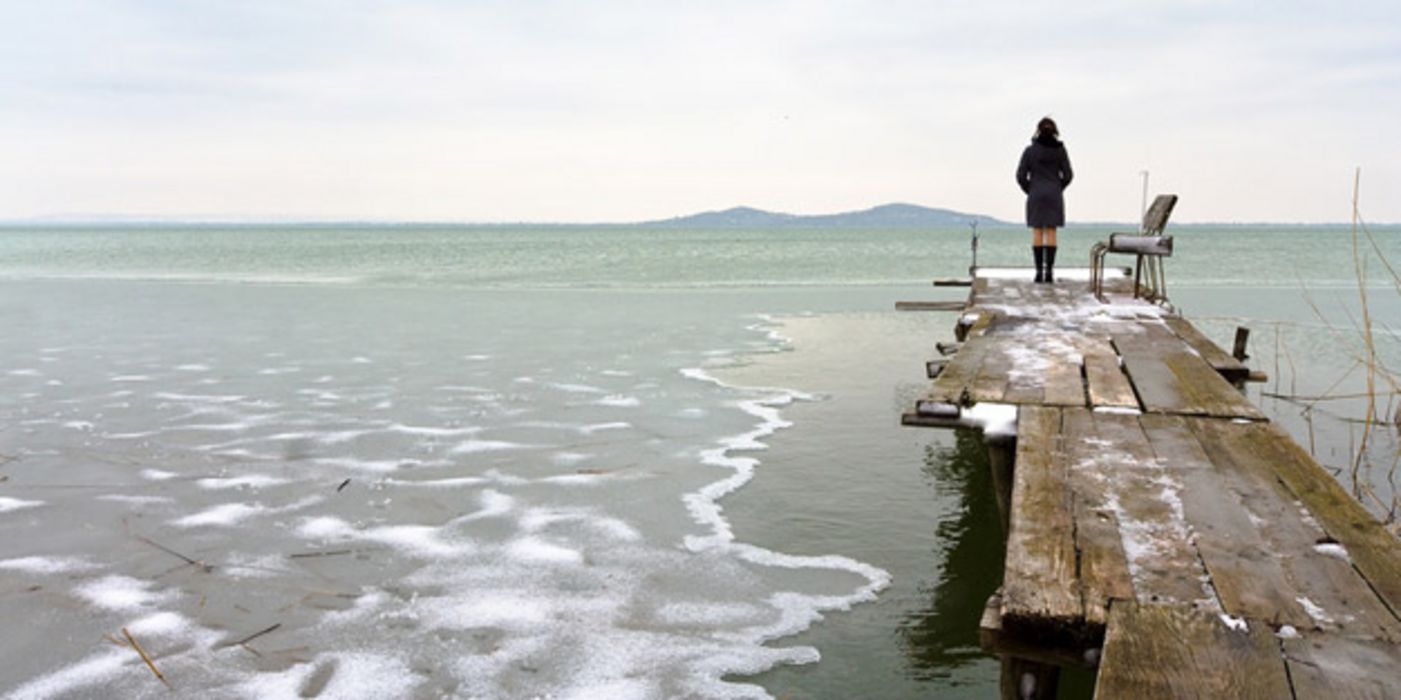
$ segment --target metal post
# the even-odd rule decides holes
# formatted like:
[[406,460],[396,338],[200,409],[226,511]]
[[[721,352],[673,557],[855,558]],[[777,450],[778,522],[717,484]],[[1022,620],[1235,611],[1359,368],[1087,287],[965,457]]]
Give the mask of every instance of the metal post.
[[969,270],[969,274],[970,278],[976,274],[977,264],[978,240],[977,227],[978,223],[976,219],[970,222],[971,232],[971,243],[972,263]]
[[1146,219],[1149,172],[1148,170],[1144,170],[1139,173],[1142,177],[1142,192],[1141,203],[1140,222],[1142,222]]

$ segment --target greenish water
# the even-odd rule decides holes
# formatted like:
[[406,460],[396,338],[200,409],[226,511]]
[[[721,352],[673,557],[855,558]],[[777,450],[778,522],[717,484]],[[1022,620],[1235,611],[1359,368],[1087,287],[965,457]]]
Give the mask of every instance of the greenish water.
[[[586,228],[262,227],[0,229],[0,418],[0,613],[29,630],[0,640],[0,688],[28,698],[109,691],[133,697],[166,693],[99,636],[127,626],[167,653],[162,664],[182,685],[230,696],[279,696],[316,688],[344,696],[615,697],[987,697],[997,685],[997,663],[977,650],[976,621],[999,577],[1003,541],[975,436],[898,427],[898,417],[921,389],[934,342],[952,337],[950,315],[893,313],[894,300],[962,297],[964,290],[931,288],[930,278],[963,274],[970,261],[966,229],[707,231]],[[1348,229],[1181,228],[1168,272],[1174,301],[1222,345],[1238,324],[1252,327],[1252,364],[1273,376],[1250,394],[1350,485],[1361,400],[1322,401],[1311,414],[1272,394],[1356,393],[1366,382],[1357,364],[1361,307]],[[1372,251],[1365,290],[1381,361],[1401,366],[1401,298]],[[1374,430],[1358,476],[1384,516],[1397,433]],[[980,264],[1025,265],[1026,231],[982,230]],[[1060,265],[1078,264],[1107,228],[1063,231]],[[139,534],[217,566],[207,575],[136,539]],[[253,645],[262,657],[219,645],[275,623],[283,626]],[[1401,229],[1373,231],[1386,259],[1401,262]],[[355,550],[351,555],[292,560],[306,550]]]
[[[208,226],[197,227],[0,229],[0,275],[131,279],[526,288],[766,287],[776,285],[865,285],[924,284],[932,277],[964,272],[971,260],[968,229],[781,229],[756,231],[577,227],[434,227]],[[1171,279],[1192,287],[1355,287],[1350,230],[1345,227],[1183,227],[1173,231],[1178,244]],[[980,230],[980,265],[1029,265],[1028,233],[1015,227]],[[1086,227],[1061,231],[1061,266],[1086,265],[1090,244],[1104,237],[1113,227]],[[1395,265],[1401,228],[1376,228],[1376,239]],[[1373,281],[1386,273],[1373,267]]]

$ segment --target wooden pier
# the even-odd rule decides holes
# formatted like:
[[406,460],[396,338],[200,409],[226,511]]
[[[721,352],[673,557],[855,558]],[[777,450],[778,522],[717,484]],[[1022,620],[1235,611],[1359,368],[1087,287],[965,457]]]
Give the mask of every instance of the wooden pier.
[[1274,425],[1236,388],[1250,377],[1249,369],[1172,311],[1133,297],[1126,278],[1108,282],[1106,302],[1091,296],[1083,280],[1036,284],[1018,271],[977,271],[955,328],[960,343],[947,361],[930,363],[933,386],[904,417],[905,425],[983,428],[1008,539],[1003,586],[987,603],[981,630],[984,648],[1003,657],[1003,697],[1054,697],[1059,667],[1078,666],[1096,671],[1096,698],[1401,698],[1401,544],[1280,428]]

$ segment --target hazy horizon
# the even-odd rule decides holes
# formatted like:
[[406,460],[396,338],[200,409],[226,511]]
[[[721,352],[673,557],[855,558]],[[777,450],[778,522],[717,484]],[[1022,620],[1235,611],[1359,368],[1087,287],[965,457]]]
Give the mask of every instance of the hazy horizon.
[[[743,204],[720,209],[683,213],[652,219],[631,221],[501,220],[383,218],[344,218],[266,217],[229,215],[191,216],[159,216],[135,214],[48,215],[25,218],[0,218],[0,228],[83,226],[195,226],[208,225],[253,226],[260,225],[283,226],[400,226],[528,227],[533,226],[558,227],[643,226],[738,209],[750,209],[772,214],[806,218],[855,214],[889,204],[908,203],[887,203],[852,210],[805,212],[779,211]],[[1352,225],[1348,220],[1320,221],[1236,221],[1170,222],[1169,226],[1198,227],[1225,226],[1344,227]],[[1070,220],[1064,228],[1131,225],[1137,223],[1126,218],[1122,220]],[[966,215],[989,217],[994,215],[952,207],[913,204],[923,208],[944,210]],[[980,226],[1025,228],[1020,221],[999,219],[997,223],[980,222]],[[1363,219],[1366,226],[1387,228],[1401,226],[1401,221],[1372,221]],[[756,228],[771,226],[760,224]]]

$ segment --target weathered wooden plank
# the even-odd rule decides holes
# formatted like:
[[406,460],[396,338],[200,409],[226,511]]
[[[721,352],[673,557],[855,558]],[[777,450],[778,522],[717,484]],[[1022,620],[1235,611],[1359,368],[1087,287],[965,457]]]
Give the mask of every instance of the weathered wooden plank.
[[1047,665],[1079,667],[1092,669],[1097,666],[1100,645],[1102,640],[1092,640],[1086,644],[1078,644],[1071,646],[1044,645],[1038,638],[1023,638],[1003,633],[1001,615],[1002,597],[1000,588],[986,602],[979,626],[979,646],[989,654],[1014,656],[1039,662]]
[[1084,369],[1090,406],[1099,407],[1137,408],[1139,404],[1128,378],[1120,368],[1118,357],[1108,351],[1088,351],[1083,355]]
[[924,398],[930,401],[949,403],[959,403],[976,377],[988,351],[992,346],[992,342],[984,335],[970,335],[961,347],[959,352],[950,358]]
[[933,280],[933,286],[940,287],[971,287],[973,281],[969,278],[937,278]]
[[947,360],[947,364],[924,398],[930,401],[946,403],[959,403],[961,398],[966,394],[967,387],[976,374],[990,345],[990,341],[984,337],[986,328],[991,319],[991,314],[980,314],[978,319],[969,328],[964,340],[960,341],[959,352]]
[[[1248,608],[1243,614],[1305,629],[1314,627],[1401,641],[1401,624],[1337,545],[1327,544],[1326,535],[1278,478],[1269,457],[1254,450],[1253,439],[1242,440],[1231,436],[1257,432],[1248,426],[1219,420],[1190,419],[1190,423],[1210,422],[1194,431],[1208,434],[1202,445],[1230,490],[1241,495],[1235,509],[1256,527],[1262,550],[1257,556],[1268,557],[1268,568],[1255,561],[1257,570],[1239,584],[1252,597],[1274,597],[1273,616],[1263,613],[1271,607]],[[1236,557],[1256,554],[1234,542]],[[1270,568],[1278,568],[1281,578],[1266,578]]]
[[1202,414],[1216,417],[1243,418],[1254,420],[1264,420],[1264,415],[1237,390],[1197,354],[1181,351],[1164,353],[1163,360],[1176,377],[1183,392]]
[[1044,387],[1044,402],[1048,405],[1054,405],[1072,407],[1083,407],[1087,405],[1085,385],[1080,364],[1071,362],[1056,362],[1047,368]]
[[[1393,616],[1384,627],[1390,630],[1401,608],[1401,542],[1378,522],[1280,428],[1268,423],[1243,423],[1203,420],[1190,424],[1215,463],[1227,462],[1237,468],[1251,470],[1267,480],[1274,479],[1307,510],[1329,539],[1341,545],[1354,569],[1366,580],[1367,587]],[[1332,613],[1325,607],[1324,612],[1341,628],[1349,622],[1337,612],[1351,613],[1347,609],[1368,610],[1367,597],[1357,592],[1348,593],[1347,570],[1325,557],[1297,556],[1292,565],[1308,575],[1307,584],[1338,602]],[[1362,620],[1367,627],[1384,622]],[[1326,600],[1312,600],[1317,605],[1323,606]]]
[[1049,366],[1038,371],[1030,371],[1020,370],[1013,373],[1008,379],[1002,402],[1022,405],[1034,404],[1039,405],[1047,405],[1045,398],[1045,384]]
[[972,308],[980,305],[982,301],[988,294],[990,281],[988,278],[975,276],[970,290],[968,299],[969,307]]
[[1009,534],[1005,561],[1002,618],[1004,629],[1020,633],[1027,632],[1053,638],[1078,635],[1082,629],[1083,609],[1077,580],[1071,496],[1064,459],[1057,444],[1060,430],[1061,410],[1027,405],[1020,410]]
[[1201,583],[1207,574],[1190,542],[1190,533],[1182,510],[1181,475],[1173,472],[1158,461],[1138,421],[1138,416],[1106,413],[1093,413],[1099,450],[1071,466],[1072,471],[1081,470],[1095,478],[1104,480],[1116,514],[1136,598],[1141,602],[1173,601],[1189,604],[1205,597]]
[[907,311],[963,311],[966,307],[965,301],[917,301],[896,301],[895,306],[896,310]]
[[1010,382],[1010,376],[1013,365],[1012,359],[1007,354],[1008,339],[990,333],[984,336],[989,342],[989,346],[984,355],[984,359],[978,370],[977,376],[969,384],[969,390],[974,402],[1003,402]]
[[1248,631],[1231,630],[1215,615],[1180,606],[1116,603],[1112,608],[1094,697],[1098,700],[1136,700],[1194,698],[1257,698],[1275,700],[1293,698],[1285,666],[1272,633],[1266,625],[1251,625]]
[[1116,599],[1134,600],[1134,592],[1122,543],[1122,539],[1108,484],[1099,470],[1075,468],[1091,461],[1106,448],[1095,427],[1093,416],[1087,409],[1067,409],[1063,411],[1062,431],[1074,501],[1075,543],[1085,617],[1090,628],[1102,630],[1107,623],[1110,601]]
[[1122,359],[1124,369],[1142,403],[1144,412],[1167,413],[1185,415],[1198,414],[1197,408],[1189,404],[1188,398],[1184,395],[1175,375],[1166,365],[1159,354],[1133,343],[1126,342],[1116,335],[1115,344]]
[[1182,317],[1171,316],[1163,320],[1174,333],[1191,347],[1219,374],[1229,382],[1243,381],[1249,374],[1249,368],[1212,341],[1191,323]]
[[[1048,343],[1047,336],[1049,330],[1039,325],[1038,320],[1019,316],[1001,316],[989,326],[988,335],[998,341],[996,352],[1002,355],[992,364],[985,363],[983,374],[978,385],[986,394],[986,400],[1000,400],[1007,403],[1024,404],[1044,404],[1044,389],[1049,369],[1065,359],[1056,352],[1057,343]],[[991,398],[1001,392],[1000,399]],[[999,376],[992,376],[995,371]]]
[[1145,351],[1130,347],[1120,347],[1125,370],[1129,376],[1146,412],[1171,414],[1260,419],[1263,415],[1241,396],[1197,356],[1181,351]]
[[1146,412],[1186,415],[1205,415],[1221,417],[1241,417],[1256,420],[1263,419],[1263,415],[1180,338],[1161,323],[1137,323],[1134,331],[1120,330],[1112,334],[1113,342],[1123,359],[1125,370],[1131,379]]
[[1211,583],[1225,612],[1237,617],[1271,621],[1278,625],[1288,624],[1305,630],[1312,622],[1297,599],[1300,595],[1287,579],[1276,550],[1261,529],[1279,527],[1278,523],[1260,520],[1248,509],[1247,501],[1258,506],[1263,500],[1278,499],[1278,495],[1269,492],[1269,485],[1256,483],[1246,474],[1226,463],[1219,467],[1213,463],[1189,426],[1188,421],[1217,420],[1146,414],[1139,419],[1154,453],[1165,466],[1181,474],[1181,498],[1185,518],[1197,536],[1196,548],[1209,574]]
[[1401,697],[1401,646],[1375,640],[1359,639],[1330,634],[1316,634],[1282,641],[1283,651],[1296,697],[1300,700],[1391,700]]

